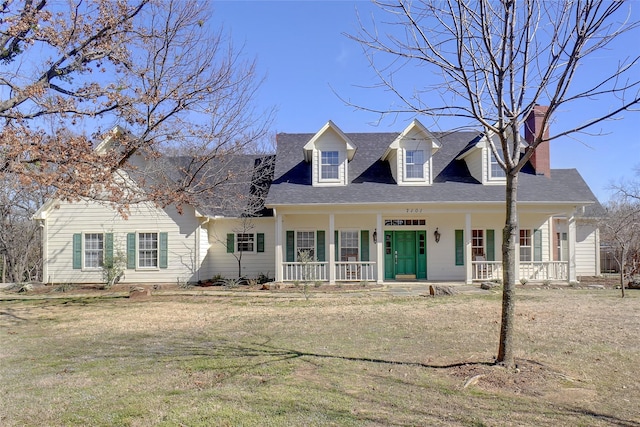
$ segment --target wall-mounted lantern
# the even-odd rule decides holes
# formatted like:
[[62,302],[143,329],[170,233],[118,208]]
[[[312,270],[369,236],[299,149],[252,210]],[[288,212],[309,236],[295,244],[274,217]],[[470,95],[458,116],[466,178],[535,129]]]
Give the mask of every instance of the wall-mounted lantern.
[[434,234],[435,241],[437,244],[440,240],[441,235],[437,227],[436,229],[433,234]]
[[374,229],[374,231],[372,235],[373,240],[374,244],[377,244],[377,229]]

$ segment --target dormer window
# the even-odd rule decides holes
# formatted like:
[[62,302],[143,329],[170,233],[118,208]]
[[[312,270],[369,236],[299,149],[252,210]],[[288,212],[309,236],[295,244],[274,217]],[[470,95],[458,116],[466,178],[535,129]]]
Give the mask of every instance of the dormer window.
[[339,180],[339,151],[321,151],[321,180]]
[[490,173],[491,178],[504,178],[506,177],[506,173],[501,167],[493,153],[491,151],[490,156]]
[[415,179],[424,180],[424,154],[423,150],[406,150],[406,179]]

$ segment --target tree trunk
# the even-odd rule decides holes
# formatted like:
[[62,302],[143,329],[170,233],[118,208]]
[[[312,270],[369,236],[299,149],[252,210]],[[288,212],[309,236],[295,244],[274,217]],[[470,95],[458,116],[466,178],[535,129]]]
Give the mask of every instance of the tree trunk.
[[518,271],[516,271],[516,262],[519,255],[516,252],[516,245],[519,238],[518,231],[517,198],[518,173],[507,173],[506,192],[506,218],[503,233],[502,255],[503,275],[502,313],[498,355],[496,362],[507,367],[511,367],[515,366],[514,357],[514,348],[513,337],[515,317],[514,315],[515,305],[515,285],[518,279]]
[[623,244],[621,251],[620,273],[621,295],[622,298],[626,297],[625,296],[625,272],[626,258],[627,254],[626,253],[626,249]]

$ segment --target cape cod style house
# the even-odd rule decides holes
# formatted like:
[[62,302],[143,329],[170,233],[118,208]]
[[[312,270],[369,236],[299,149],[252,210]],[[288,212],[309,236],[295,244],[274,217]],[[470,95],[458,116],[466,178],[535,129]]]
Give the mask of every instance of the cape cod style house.
[[[345,133],[330,121],[314,134],[278,134],[275,166],[268,170],[268,179],[255,171],[262,165],[273,165],[271,157],[249,156],[233,165],[261,178],[260,205],[250,211],[229,209],[224,203],[184,207],[181,215],[172,207],[161,209],[149,203],[135,206],[126,220],[110,208],[88,201],[80,204],[51,200],[35,215],[43,227],[44,276],[47,282],[100,282],[103,262],[119,254],[127,260],[122,281],[134,283],[208,280],[216,275],[227,277],[267,275],[279,282],[298,281],[374,281],[378,283],[409,280],[469,282],[501,278],[501,251],[506,179],[486,143],[491,136],[472,132],[430,132],[416,119],[400,133]],[[549,143],[541,145],[519,177],[519,270],[521,279],[575,281],[579,276],[600,274],[598,229],[591,220],[600,204],[576,169],[550,169]],[[538,130],[536,114],[532,114],[525,130],[525,142]],[[251,194],[256,182],[235,188]]]

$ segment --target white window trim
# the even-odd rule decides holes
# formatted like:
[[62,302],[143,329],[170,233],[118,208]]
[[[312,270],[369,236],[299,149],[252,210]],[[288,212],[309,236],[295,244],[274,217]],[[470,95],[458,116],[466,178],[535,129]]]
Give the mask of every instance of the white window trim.
[[361,234],[361,230],[355,229],[338,229],[338,243],[337,241],[338,249],[338,253],[341,260],[337,262],[349,262],[347,261],[342,261],[342,251],[343,247],[342,242],[342,232],[352,232],[356,233],[356,237],[358,254],[356,261],[360,261],[362,257],[361,239],[360,238]]
[[[299,232],[312,233],[313,235],[313,245],[311,249],[313,249],[313,262],[316,262],[317,258],[317,252],[316,254],[317,246],[317,234],[316,229],[295,229],[294,232],[294,258],[298,263],[299,256],[298,235]],[[310,248],[305,248],[306,251]]]
[[[534,258],[534,229],[520,229],[518,233],[518,257],[521,262],[533,262]],[[529,245],[523,245],[520,243],[522,238],[520,233],[523,231],[528,231],[528,235]],[[521,255],[522,253],[522,248],[529,248],[529,260],[523,260]]]
[[[408,149],[404,148],[403,151],[403,178],[405,182],[427,182],[427,175],[426,166],[428,162],[425,150],[423,149]],[[414,152],[422,152],[422,177],[408,177],[407,175],[408,165],[407,160],[409,151]],[[415,163],[410,164],[415,166]]]
[[[483,229],[473,229],[471,230],[472,236],[471,235],[472,243],[472,254],[474,248],[481,248],[482,250],[482,255],[485,259],[486,261],[486,242],[486,231]],[[474,240],[475,238],[473,234],[475,230],[481,232],[482,238],[481,236],[482,242],[482,246],[474,246]],[[474,255],[477,256],[479,255]]]
[[[341,150],[318,150],[318,182],[323,183],[341,183],[342,181],[340,177],[342,165],[341,158]],[[337,153],[337,158],[338,162],[336,166],[337,168],[338,178],[323,178],[322,173],[323,162],[322,161],[322,152],[327,153],[333,152]]]
[[103,257],[102,261],[104,266],[105,254],[106,233],[103,231],[81,231],[81,245],[82,243],[81,252],[81,271],[89,271],[93,272],[100,271],[104,268],[102,266],[94,267],[86,267],[86,240],[85,238],[86,234],[101,234],[103,238],[103,245],[102,249]]
[[[160,230],[137,230],[135,233],[136,238],[135,247],[136,270],[145,271],[160,271]],[[140,234],[144,234],[147,233],[152,233],[156,234],[157,238],[156,261],[156,266],[140,266]]]
[[[257,253],[257,233],[251,232],[247,232],[243,233],[239,232],[235,232],[235,242],[234,253],[242,253],[246,254],[253,253]],[[240,234],[249,235],[253,236],[251,241],[250,241],[253,245],[253,250],[241,251],[239,250],[238,246],[240,242],[239,237]]]
[[[488,143],[486,148],[487,154],[487,173],[488,181],[492,183],[500,183],[498,184],[506,183],[506,172],[504,176],[493,176],[492,167],[493,161],[495,157]],[[495,164],[499,165],[496,160]]]

